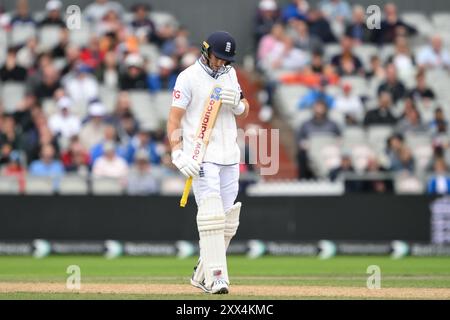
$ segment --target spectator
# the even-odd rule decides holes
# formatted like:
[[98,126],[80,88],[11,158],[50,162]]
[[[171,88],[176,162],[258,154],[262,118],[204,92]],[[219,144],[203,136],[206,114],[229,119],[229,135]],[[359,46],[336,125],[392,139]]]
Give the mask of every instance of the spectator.
[[428,131],[428,127],[424,124],[422,123],[420,115],[417,109],[415,108],[409,108],[405,113],[405,117],[398,122],[397,126],[397,130],[400,134],[404,134],[409,132],[418,133],[425,133]]
[[57,67],[60,70],[66,66],[65,55],[66,57],[66,49],[69,45],[70,39],[69,29],[61,28],[60,30],[59,37],[59,41],[51,50],[51,54],[53,59],[59,59],[56,61],[62,61],[61,65]]
[[450,55],[448,50],[443,47],[443,43],[442,38],[438,35],[433,35],[430,40],[430,45],[426,46],[420,50],[417,56],[417,63],[420,67],[431,68],[443,68],[450,69]]
[[98,83],[95,77],[91,74],[92,70],[89,66],[81,63],[76,66],[74,71],[66,76],[63,81],[65,90],[68,96],[73,100],[75,104],[80,105],[78,104],[87,105],[91,101],[95,100],[99,94],[99,90]]
[[93,166],[93,170],[92,172],[94,177],[98,177],[113,178],[119,179],[124,182],[128,174],[128,166],[126,162],[123,158],[117,156],[115,151],[116,147],[112,141],[108,141],[103,145],[104,154],[95,161]]
[[432,89],[429,88],[426,83],[425,74],[425,72],[426,71],[422,70],[417,73],[416,78],[416,87],[410,92],[409,96],[412,97],[415,102],[421,102],[427,105],[429,105],[431,101],[435,99],[435,95]]
[[20,150],[22,147],[22,137],[20,131],[18,127],[16,127],[16,123],[13,117],[9,115],[4,115],[1,120],[2,124],[0,128],[0,146],[7,144],[11,145],[13,150]]
[[27,171],[25,167],[22,165],[22,161],[21,156],[19,152],[12,151],[9,158],[9,162],[7,163],[1,168],[0,173],[3,176],[10,177],[14,177],[18,179],[19,185],[19,191],[24,194],[25,190],[25,179]]
[[340,130],[337,124],[328,118],[327,113],[327,107],[325,101],[319,100],[314,105],[313,114],[313,118],[304,123],[299,130],[297,139],[299,147],[299,151],[297,157],[299,169],[299,178],[304,178],[308,179],[314,177],[314,174],[309,165],[308,152],[308,139],[315,134],[328,134],[338,136],[341,134]]
[[100,47],[100,40],[96,35],[92,35],[89,40],[88,46],[82,48],[79,54],[79,58],[81,63],[87,66],[90,70],[94,70],[99,67],[103,60],[105,52],[102,51]]
[[115,127],[109,124],[105,126],[103,139],[98,143],[93,146],[90,150],[90,156],[91,164],[92,164],[99,158],[104,154],[104,147],[107,142],[112,142],[115,146],[115,151],[117,155],[123,158],[126,158],[126,151],[117,144],[118,140],[116,132]]
[[379,95],[379,103],[378,108],[371,110],[367,111],[364,120],[364,126],[379,125],[392,125],[396,124],[397,120],[392,114],[390,110],[392,104],[391,100],[391,96],[389,92],[381,92]]
[[388,140],[387,153],[388,159],[389,157],[390,166],[389,170],[394,172],[401,171],[408,171],[412,173],[414,169],[414,160],[411,153],[410,149],[405,145],[402,134],[397,134],[392,136]]
[[450,194],[450,177],[447,166],[443,158],[437,158],[434,163],[434,172],[432,177],[428,180],[427,187],[427,194],[441,195]]
[[324,78],[322,78],[319,83],[317,87],[310,90],[306,95],[302,97],[299,103],[299,109],[308,109],[313,107],[318,101],[322,101],[325,103],[326,107],[330,109],[334,107],[334,98],[330,95],[326,93],[326,86],[328,85],[328,81]]
[[49,26],[55,26],[63,28],[67,27],[66,26],[61,16],[61,14],[62,4],[60,0],[49,0],[46,4],[46,9],[47,13],[45,17],[39,24],[40,27]]
[[364,108],[361,100],[359,96],[352,94],[352,87],[350,83],[343,83],[342,88],[343,94],[338,95],[335,100],[334,109],[340,112],[345,115],[346,123],[348,125],[355,125],[361,123],[363,119],[364,115]]
[[[342,156],[340,165],[329,172],[329,178],[331,181],[335,181],[340,178],[344,174],[351,174],[356,173],[352,163],[351,156],[348,154],[343,154]],[[362,181],[356,181],[352,179],[347,179],[344,175],[344,179],[345,191],[346,193],[357,192],[361,191],[362,185]]]
[[392,63],[395,67],[400,80],[405,82],[414,76],[415,70],[415,60],[413,56],[410,51],[409,44],[408,46],[407,37],[400,36],[395,39],[395,51],[393,55],[388,59],[388,63]]
[[266,72],[270,72],[278,70],[289,71],[296,71],[301,69],[306,66],[309,61],[309,57],[307,53],[299,49],[294,47],[292,39],[283,33],[282,37],[279,41],[275,41],[273,46],[267,54],[262,62],[262,65]]
[[279,12],[277,4],[275,0],[260,0],[258,6],[258,11],[256,15],[255,22],[254,37],[255,43],[255,47],[257,46],[262,37],[270,33],[274,24],[279,21],[280,17],[280,12]]
[[322,0],[319,6],[323,13],[325,17],[330,21],[337,21],[343,23],[351,19],[351,8],[347,1],[339,0]]
[[106,124],[105,119],[106,111],[104,106],[99,102],[95,102],[89,106],[89,118],[87,122],[83,126],[80,133],[80,140],[82,144],[85,148],[89,150],[95,145],[99,143],[103,140]]
[[39,61],[39,56],[45,56],[45,54],[43,54],[39,55],[38,41],[36,37],[30,37],[26,42],[24,46],[20,47],[17,52],[17,64],[21,66],[30,71],[33,71],[34,64],[38,59]]
[[331,24],[331,26],[335,35],[340,36],[344,33],[345,29],[345,25],[351,18],[351,8],[347,1],[341,0],[322,0],[319,5],[320,10],[323,12],[324,16]]
[[176,69],[176,65],[172,58],[168,56],[161,56],[158,60],[158,73],[150,73],[148,77],[150,91],[155,92],[163,90],[173,90],[177,77],[178,73]]
[[355,44],[368,43],[372,41],[373,36],[373,32],[367,26],[365,16],[365,12],[364,8],[360,5],[354,5],[352,15],[352,19],[351,23],[347,25],[345,31],[345,35],[353,40]]
[[294,19],[307,20],[308,18],[307,14],[310,8],[309,3],[305,0],[292,0],[291,3],[285,6],[282,11],[282,18],[284,23],[287,23],[289,20]]
[[118,95],[115,109],[113,113],[108,118],[108,123],[112,124],[115,128],[120,141],[127,143],[135,133],[136,134],[139,127],[139,124],[137,120],[134,116],[132,110],[128,91],[121,91]]
[[286,36],[284,26],[280,23],[274,23],[269,33],[263,36],[260,41],[258,46],[257,53],[257,57],[259,61],[263,64],[262,62],[267,59],[269,55],[274,49],[277,44],[283,41]]
[[[393,192],[393,182],[391,178],[385,177],[381,177],[377,178],[376,176],[363,182],[362,190],[366,193],[389,193]],[[369,159],[365,172],[367,176],[373,175],[382,174],[387,171],[379,162],[376,158],[373,157]]]
[[321,11],[316,9],[311,9],[308,13],[308,17],[309,29],[311,34],[316,36],[321,39],[321,41],[325,43],[329,43],[336,42],[336,38],[333,33],[330,26],[329,22],[325,19]]
[[308,52],[317,52],[322,50],[322,43],[320,39],[315,35],[311,35],[308,28],[308,25],[305,21],[296,19],[291,19],[290,24],[292,29],[291,36],[294,42],[295,47]]
[[58,179],[64,174],[64,168],[61,162],[55,159],[55,150],[51,144],[46,144],[41,146],[40,159],[32,162],[29,169],[30,174],[35,176],[50,177]]
[[434,118],[432,122],[430,124],[430,128],[431,132],[435,135],[445,134],[447,133],[448,123],[446,119],[443,110],[439,107],[435,109]]
[[143,60],[141,56],[137,54],[129,54],[125,60],[126,71],[120,77],[119,84],[120,90],[148,90],[147,76],[143,69]]
[[66,172],[71,173],[75,173],[83,176],[87,176],[89,172],[89,167],[90,159],[88,153],[81,143],[78,136],[73,136],[68,147],[66,151],[62,153],[61,159],[64,166]]
[[120,17],[123,13],[123,8],[121,4],[117,2],[113,1],[105,0],[95,0],[95,2],[90,4],[86,7],[84,11],[84,15],[89,22],[95,26],[98,22],[99,23],[104,16],[109,10],[114,10]]
[[4,144],[0,145],[0,168],[5,165],[9,163],[11,160],[11,155],[13,151],[12,146],[11,144],[7,143],[2,143]]
[[35,87],[33,92],[36,97],[40,102],[46,98],[52,98],[57,90],[61,87],[60,76],[58,71],[53,64],[49,64],[44,66],[42,70],[42,79],[37,82],[37,86]]
[[108,51],[105,55],[105,57],[103,61],[96,71],[96,76],[99,83],[106,87],[114,89],[118,88],[119,82],[119,68],[118,64],[117,55],[114,51]]
[[157,30],[153,22],[149,17],[150,7],[147,3],[140,3],[132,6],[132,10],[134,14],[133,19],[131,23],[131,27],[134,34],[138,36],[142,43],[143,42],[160,43],[160,39],[158,35]]
[[26,0],[18,0],[17,3],[17,9],[15,14],[12,18],[10,22],[11,27],[22,26],[28,26],[33,27],[37,24],[36,23],[30,14],[29,9],[28,1]]
[[370,58],[370,70],[369,70],[365,73],[365,77],[369,80],[376,79],[380,80],[384,80],[386,76],[386,71],[381,62],[379,56],[375,55]]
[[159,187],[158,182],[153,175],[150,166],[149,161],[148,154],[146,150],[137,150],[135,157],[135,163],[132,167],[129,174],[128,179],[128,183],[127,190],[129,195],[140,195],[144,196],[146,195],[157,194],[159,191]]
[[70,73],[74,72],[77,65],[78,67],[80,60],[80,48],[77,46],[72,44],[68,44],[65,48],[65,58],[66,64],[62,70],[61,69],[61,74],[63,77]]
[[405,97],[407,92],[405,87],[403,83],[398,79],[397,74],[397,70],[393,64],[389,64],[386,68],[386,81],[381,84],[378,89],[378,93],[383,92],[381,91],[386,91],[390,93],[394,104],[399,100]]
[[333,57],[331,61],[332,65],[336,68],[338,74],[342,76],[347,75],[363,75],[364,71],[363,66],[359,58],[353,54],[352,49],[353,51],[353,40],[349,37],[343,36],[340,41],[342,52],[339,54]]
[[398,17],[396,5],[392,3],[387,3],[384,8],[385,17],[383,21],[381,21],[380,29],[374,29],[374,42],[380,45],[393,43],[395,39],[399,36],[409,36],[414,35],[418,32],[415,28],[405,23]]
[[49,120],[49,127],[53,134],[62,138],[66,140],[70,139],[72,136],[76,135],[80,132],[81,126],[81,122],[79,118],[73,114],[71,112],[73,102],[68,97],[63,97],[58,100],[57,105],[59,109],[59,113],[56,113],[51,116]]
[[149,131],[145,130],[146,129],[141,129],[137,135],[131,140],[127,148],[126,160],[131,164],[135,156],[136,152],[139,150],[146,150],[148,154],[149,160],[151,164],[160,164],[161,160],[160,154],[163,153],[159,150],[157,142],[153,141]]
[[27,70],[21,66],[17,64],[16,54],[16,50],[13,48],[9,48],[6,58],[6,62],[0,70],[0,79],[2,82],[11,81],[24,82],[27,77]]

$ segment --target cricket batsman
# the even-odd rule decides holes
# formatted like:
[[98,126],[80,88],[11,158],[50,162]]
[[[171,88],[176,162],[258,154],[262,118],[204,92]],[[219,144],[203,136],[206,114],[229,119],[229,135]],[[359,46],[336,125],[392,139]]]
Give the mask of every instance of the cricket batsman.
[[[237,232],[241,203],[234,203],[238,193],[240,150],[237,143],[237,133],[236,118],[245,118],[249,111],[249,104],[242,93],[235,70],[230,64],[234,61],[236,46],[235,40],[228,32],[218,31],[211,34],[202,45],[200,58],[178,76],[173,93],[173,100],[167,125],[167,130],[172,152],[172,163],[188,178],[192,178],[192,186],[198,210],[196,218],[200,242],[200,257],[191,279],[192,285],[208,293],[217,294],[227,294],[229,290],[229,280],[227,268],[226,251],[232,238]],[[211,130],[207,144],[200,161],[198,155],[199,138],[204,137],[203,132]],[[214,106],[218,106],[216,118],[211,112]]]

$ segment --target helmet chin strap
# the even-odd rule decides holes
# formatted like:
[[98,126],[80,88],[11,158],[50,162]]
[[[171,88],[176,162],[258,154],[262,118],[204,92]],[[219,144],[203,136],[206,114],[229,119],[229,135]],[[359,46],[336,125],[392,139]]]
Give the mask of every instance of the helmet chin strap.
[[204,55],[202,55],[199,60],[200,64],[203,68],[209,75],[215,79],[216,79],[220,76],[228,72],[231,68],[232,67],[228,64],[221,66],[218,70],[214,70],[211,66],[210,59]]

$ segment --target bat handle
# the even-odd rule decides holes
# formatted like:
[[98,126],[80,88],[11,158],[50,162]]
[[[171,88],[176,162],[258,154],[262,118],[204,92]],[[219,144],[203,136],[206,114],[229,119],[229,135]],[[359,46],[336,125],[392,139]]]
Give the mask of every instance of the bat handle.
[[189,177],[186,181],[184,189],[183,194],[180,201],[180,207],[185,207],[187,202],[188,198],[192,183],[192,177]]

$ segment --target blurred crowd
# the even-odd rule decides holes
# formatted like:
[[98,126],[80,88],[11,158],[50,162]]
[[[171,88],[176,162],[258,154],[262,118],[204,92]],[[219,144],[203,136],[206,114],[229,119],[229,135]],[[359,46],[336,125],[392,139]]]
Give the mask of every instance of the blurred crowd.
[[[66,25],[65,9],[60,0],[49,0],[42,12],[30,12],[27,0],[18,0],[16,10],[7,13],[0,8],[0,43],[5,55],[0,61],[0,96],[0,169],[2,175],[23,177],[29,175],[55,178],[74,173],[79,175],[120,179],[131,193],[158,193],[162,178],[178,174],[171,163],[165,135],[165,127],[161,119],[151,122],[158,124],[149,126],[137,116],[131,98],[134,92],[142,92],[151,96],[166,91],[170,96],[177,76],[183,69],[195,62],[199,52],[198,46],[191,44],[188,31],[177,23],[171,16],[161,16],[157,24],[152,20],[153,12],[151,6],[145,3],[126,8],[118,2],[103,0],[95,0],[83,10],[81,16],[81,29],[70,30]],[[100,97],[102,90],[118,94],[109,106]],[[139,106],[150,110],[147,114],[152,117],[151,105]],[[157,112],[153,110],[153,117],[157,117]]]
[[404,21],[394,3],[387,3],[381,9],[379,27],[372,28],[365,8],[359,5],[351,6],[346,0],[326,0],[318,1],[294,0],[282,6],[274,0],[260,0],[255,21],[254,33],[257,67],[266,82],[260,99],[264,106],[261,116],[267,119],[276,111],[296,131],[297,157],[300,179],[328,178],[334,180],[345,174],[357,180],[346,180],[346,191],[388,192],[393,190],[393,176],[405,177],[406,187],[436,193],[450,193],[450,177],[448,173],[450,159],[448,119],[450,115],[450,96],[447,91],[450,80],[450,52],[444,42],[450,40],[450,23],[443,22],[446,28],[435,25],[431,32],[424,32],[429,20]]
[[[297,159],[300,179],[324,178],[334,181],[346,174],[376,177],[363,181],[349,179],[346,183],[346,191],[387,192],[394,188],[391,173],[399,173],[408,178],[425,179],[425,190],[431,193],[450,193],[448,121],[450,114],[450,90],[444,88],[450,83],[450,53],[447,47],[450,33],[435,32],[424,34],[424,21],[405,21],[393,2],[384,5],[379,28],[371,29],[366,25],[366,8],[340,0],[323,0],[318,2],[295,0],[282,6],[275,0],[259,0],[254,25],[254,42],[257,71],[264,76],[264,90],[260,96],[263,106],[261,114],[266,121],[276,111],[296,133]],[[117,179],[132,194],[160,193],[163,179],[179,175],[170,161],[163,116],[149,101],[167,98],[159,106],[167,110],[177,75],[197,60],[200,46],[191,43],[188,30],[179,24],[173,16],[156,11],[147,3],[136,4],[128,8],[116,1],[96,0],[82,10],[82,29],[67,29],[65,10],[60,0],[49,0],[40,12],[30,12],[27,0],[18,0],[16,9],[8,13],[0,7],[0,175],[20,178],[22,190],[26,175],[56,178],[73,174],[89,177]],[[294,88],[290,95],[283,94],[288,88]],[[242,172],[252,169],[242,164]]]

